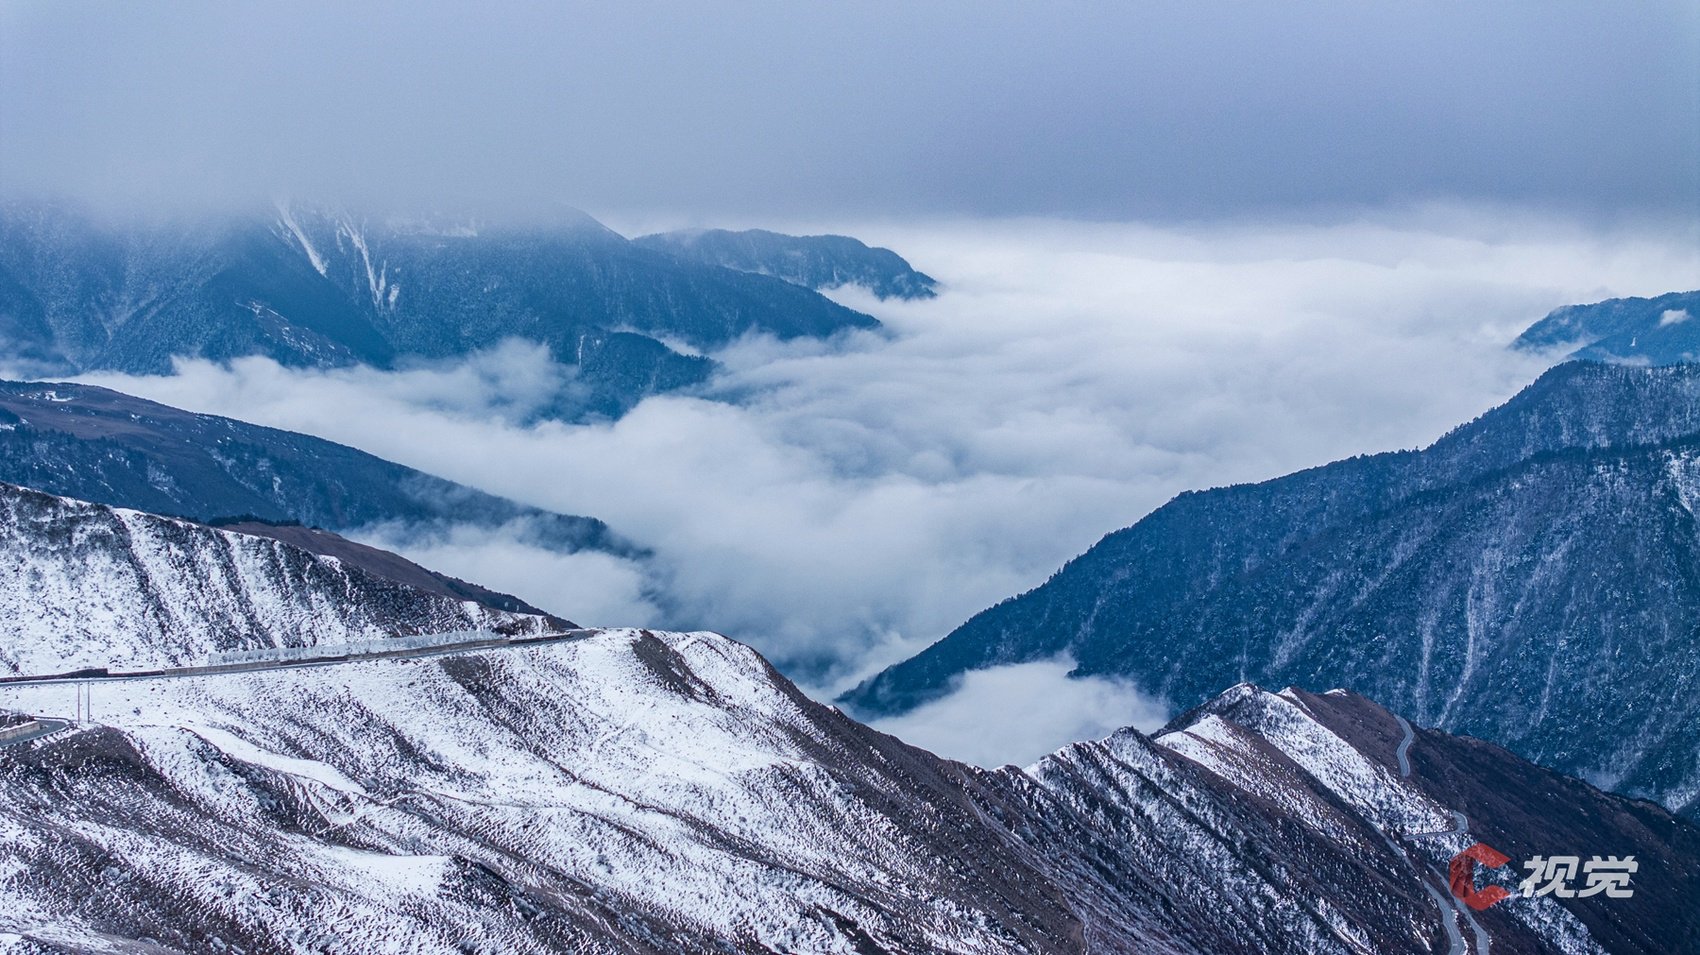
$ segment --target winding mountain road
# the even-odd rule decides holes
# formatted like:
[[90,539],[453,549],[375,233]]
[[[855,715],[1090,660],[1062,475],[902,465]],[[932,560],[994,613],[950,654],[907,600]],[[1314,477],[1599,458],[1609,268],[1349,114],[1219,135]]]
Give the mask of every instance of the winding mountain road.
[[[1443,925],[1447,933],[1449,942],[1448,955],[1467,955],[1467,947],[1452,913],[1460,915],[1471,927],[1477,955],[1488,955],[1490,943],[1487,935],[1468,908],[1448,891],[1443,893],[1424,879],[1422,883],[1441,911]],[[1403,716],[1393,714],[1400,726],[1403,735],[1395,753],[1401,777],[1408,779],[1411,773],[1409,751],[1414,741],[1414,729]],[[1455,835],[1467,835],[1469,824],[1467,814],[1457,810],[1450,810],[1455,823],[1455,828],[1405,833],[1406,838],[1428,838]],[[1398,848],[1390,837],[1385,837],[1391,846]]]
[[34,741],[61,731],[73,725],[71,721],[62,719],[42,717],[36,719],[37,727],[29,732],[0,740],[0,747],[11,746]]

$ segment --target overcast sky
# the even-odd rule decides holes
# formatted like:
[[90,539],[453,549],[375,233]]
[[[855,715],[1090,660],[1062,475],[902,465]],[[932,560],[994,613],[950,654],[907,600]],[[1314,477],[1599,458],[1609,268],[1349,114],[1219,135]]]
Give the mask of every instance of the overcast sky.
[[1322,0],[1302,2],[975,3],[627,3],[594,5],[490,3],[71,3],[10,0],[0,5],[0,182],[7,187],[176,204],[286,193],[347,200],[565,200],[599,215],[697,220],[911,216],[1255,217],[1446,199],[1531,205],[1583,215],[1695,215],[1700,186],[1700,6],[1686,0],[1490,2]]

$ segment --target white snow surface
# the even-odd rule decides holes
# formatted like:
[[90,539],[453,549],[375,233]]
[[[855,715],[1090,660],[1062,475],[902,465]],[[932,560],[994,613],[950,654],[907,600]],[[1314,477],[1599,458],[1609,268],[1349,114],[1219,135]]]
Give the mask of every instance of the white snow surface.
[[131,670],[198,664],[215,651],[359,642],[402,633],[484,630],[534,619],[492,610],[459,599],[416,591],[271,539],[0,485],[0,674],[51,674],[89,667]]
[[276,205],[281,222],[286,229],[300,245],[314,268],[321,276],[326,276],[328,272],[326,260],[315,248],[295,218],[287,202],[279,201]]

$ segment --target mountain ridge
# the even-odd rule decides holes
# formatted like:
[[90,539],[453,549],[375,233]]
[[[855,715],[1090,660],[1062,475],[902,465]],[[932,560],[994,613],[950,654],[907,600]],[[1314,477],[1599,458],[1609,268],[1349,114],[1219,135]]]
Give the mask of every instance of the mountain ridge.
[[298,523],[345,533],[384,523],[404,525],[415,535],[431,535],[458,524],[511,528],[518,540],[556,551],[596,550],[637,559],[644,553],[595,518],[555,513],[509,501],[323,439],[211,415],[189,412],[89,384],[0,381],[0,480],[62,496],[206,522],[249,516],[270,524]]
[[[1493,746],[1419,729],[1360,695],[1234,686],[1152,736],[1131,729],[1065,746],[1027,768],[983,769],[943,759],[871,729],[808,697],[751,648],[720,635],[627,629],[578,632],[572,638],[286,669],[140,676],[103,683],[73,726],[0,749],[0,942],[24,952],[575,952],[1209,953],[1417,953],[1467,941],[1512,953],[1665,953],[1700,935],[1700,828],[1661,809],[1566,779]],[[0,606],[12,622],[0,655],[37,673],[90,665],[156,669],[236,647],[338,642],[412,628],[547,631],[552,621],[486,609],[396,584],[286,543],[0,486]],[[1630,897],[1516,897],[1474,914],[1446,895],[1447,861],[1478,838],[1514,853],[1632,854],[1638,862]],[[62,683],[5,686],[7,707],[49,717],[69,706]],[[1483,883],[1514,886],[1519,872],[1481,872]]]
[[[751,951],[1306,953],[1433,951],[1452,931],[1507,952],[1665,952],[1692,936],[1699,915],[1680,903],[1700,886],[1700,830],[1655,807],[1566,783],[1495,748],[1474,751],[1483,778],[1460,781],[1448,736],[1423,730],[1404,779],[1391,760],[1397,718],[1359,696],[1232,688],[1209,717],[1152,737],[1130,730],[1064,747],[1028,769],[983,770],[939,759],[811,702],[751,650],[719,635],[620,630],[566,643],[427,658],[102,687],[103,724],[0,754],[0,803],[10,821],[0,855],[33,877],[0,876],[0,927],[57,949],[113,950],[144,935],[165,951],[262,950],[291,945],[369,952],[376,937],[408,951]],[[1641,862],[1632,899],[1515,897],[1469,920],[1443,894],[1445,861],[1481,831],[1513,850],[1555,842],[1530,816],[1552,816],[1568,799],[1580,805],[1561,816],[1566,849],[1631,851]],[[1450,825],[1445,793],[1471,799],[1471,832],[1429,837],[1410,834]],[[1485,797],[1507,773],[1526,774],[1535,785]],[[24,705],[47,697],[34,688],[17,692]],[[176,875],[197,859],[196,879]]]
[[[114,508],[0,483],[0,609],[10,621],[0,653],[0,668],[12,675],[63,673],[85,668],[153,669],[202,663],[213,652],[342,643],[390,636],[473,630],[516,632],[565,628],[569,622],[533,610],[514,598],[477,588],[456,593],[448,580],[393,556],[390,564],[374,567],[375,548],[335,547],[321,540],[317,553],[271,535],[246,534],[122,508]],[[395,561],[409,568],[410,580]]]
[[1663,365],[1700,361],[1700,324],[1692,320],[1700,317],[1700,291],[1686,291],[1650,297],[1625,297],[1556,309],[1521,333],[1511,348],[1530,352],[1565,351],[1570,359]]

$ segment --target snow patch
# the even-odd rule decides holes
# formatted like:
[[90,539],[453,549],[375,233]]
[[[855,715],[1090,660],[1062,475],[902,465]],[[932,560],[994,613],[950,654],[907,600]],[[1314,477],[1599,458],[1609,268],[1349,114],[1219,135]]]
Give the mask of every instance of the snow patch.
[[205,725],[185,725],[184,729],[233,757],[249,764],[265,767],[290,776],[314,782],[339,792],[370,797],[364,788],[333,767],[320,761],[287,757],[264,749],[228,731]]
[[302,228],[298,224],[286,202],[280,201],[276,205],[282,223],[300,245],[315,270],[322,276],[328,276],[327,262],[314,247]]

